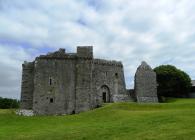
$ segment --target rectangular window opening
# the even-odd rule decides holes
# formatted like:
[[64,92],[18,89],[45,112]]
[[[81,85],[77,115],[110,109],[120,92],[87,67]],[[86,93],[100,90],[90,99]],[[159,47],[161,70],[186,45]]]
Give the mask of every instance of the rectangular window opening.
[[50,103],[53,103],[53,98],[50,98]]

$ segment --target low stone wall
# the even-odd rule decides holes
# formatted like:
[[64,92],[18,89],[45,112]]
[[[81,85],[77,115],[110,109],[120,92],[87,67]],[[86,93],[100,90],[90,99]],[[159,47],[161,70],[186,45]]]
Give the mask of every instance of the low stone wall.
[[130,95],[124,94],[125,95],[120,94],[118,95],[114,95],[113,98],[114,102],[122,102],[133,101]]
[[17,116],[18,115],[25,116],[34,116],[35,115],[33,111],[33,110],[20,109],[16,111]]
[[137,102],[142,103],[158,103],[158,99],[155,95],[154,97],[139,97],[137,100]]

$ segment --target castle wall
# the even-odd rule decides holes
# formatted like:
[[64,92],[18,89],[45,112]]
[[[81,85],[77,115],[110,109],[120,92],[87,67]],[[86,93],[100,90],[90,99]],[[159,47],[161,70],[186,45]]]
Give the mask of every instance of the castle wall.
[[123,100],[126,92],[126,89],[124,77],[123,66],[121,62],[112,61],[108,61],[99,59],[94,59],[93,64],[93,91],[94,91],[92,95],[93,95],[93,104],[94,106],[98,106],[102,104],[103,102],[103,92],[105,92],[105,87],[107,88],[109,96],[109,102],[115,102]]
[[55,58],[57,59],[37,59],[35,62],[35,68],[34,91],[33,110],[38,114],[70,114],[74,112],[75,108],[75,70],[76,72],[75,65],[75,60],[73,59],[59,59]]
[[22,66],[23,70],[22,71],[22,78],[21,95],[21,102],[20,107],[23,109],[32,109],[33,103],[33,95],[34,79],[34,63],[32,62],[24,62],[24,64]]
[[128,101],[132,100],[130,92],[126,90],[123,67],[122,63],[117,61],[110,61],[99,59],[93,59],[93,48],[89,46],[84,47],[77,47],[77,53],[66,53],[64,49],[44,55],[37,57],[33,63],[25,63],[23,66],[22,89],[21,98],[21,108],[26,109],[33,109],[34,113],[41,115],[64,114],[72,114],[81,112],[85,111],[101,106],[103,102],[113,102]]
[[86,111],[91,109],[91,103],[92,85],[92,64],[93,54],[92,47],[78,47],[77,50],[77,56],[76,73],[76,108],[75,113],[80,113],[78,112]]

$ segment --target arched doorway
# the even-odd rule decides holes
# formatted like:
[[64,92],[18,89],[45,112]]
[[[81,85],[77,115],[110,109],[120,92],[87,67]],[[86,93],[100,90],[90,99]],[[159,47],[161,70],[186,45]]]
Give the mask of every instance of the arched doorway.
[[102,102],[106,103],[110,102],[110,91],[108,87],[109,86],[104,85],[102,86],[100,91],[101,91],[102,98]]

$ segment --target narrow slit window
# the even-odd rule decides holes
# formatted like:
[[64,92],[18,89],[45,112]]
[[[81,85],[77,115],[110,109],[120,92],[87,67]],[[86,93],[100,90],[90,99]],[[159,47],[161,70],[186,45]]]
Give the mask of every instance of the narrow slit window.
[[118,78],[118,73],[115,73],[115,78]]
[[49,85],[52,85],[52,78],[50,76],[49,81]]

